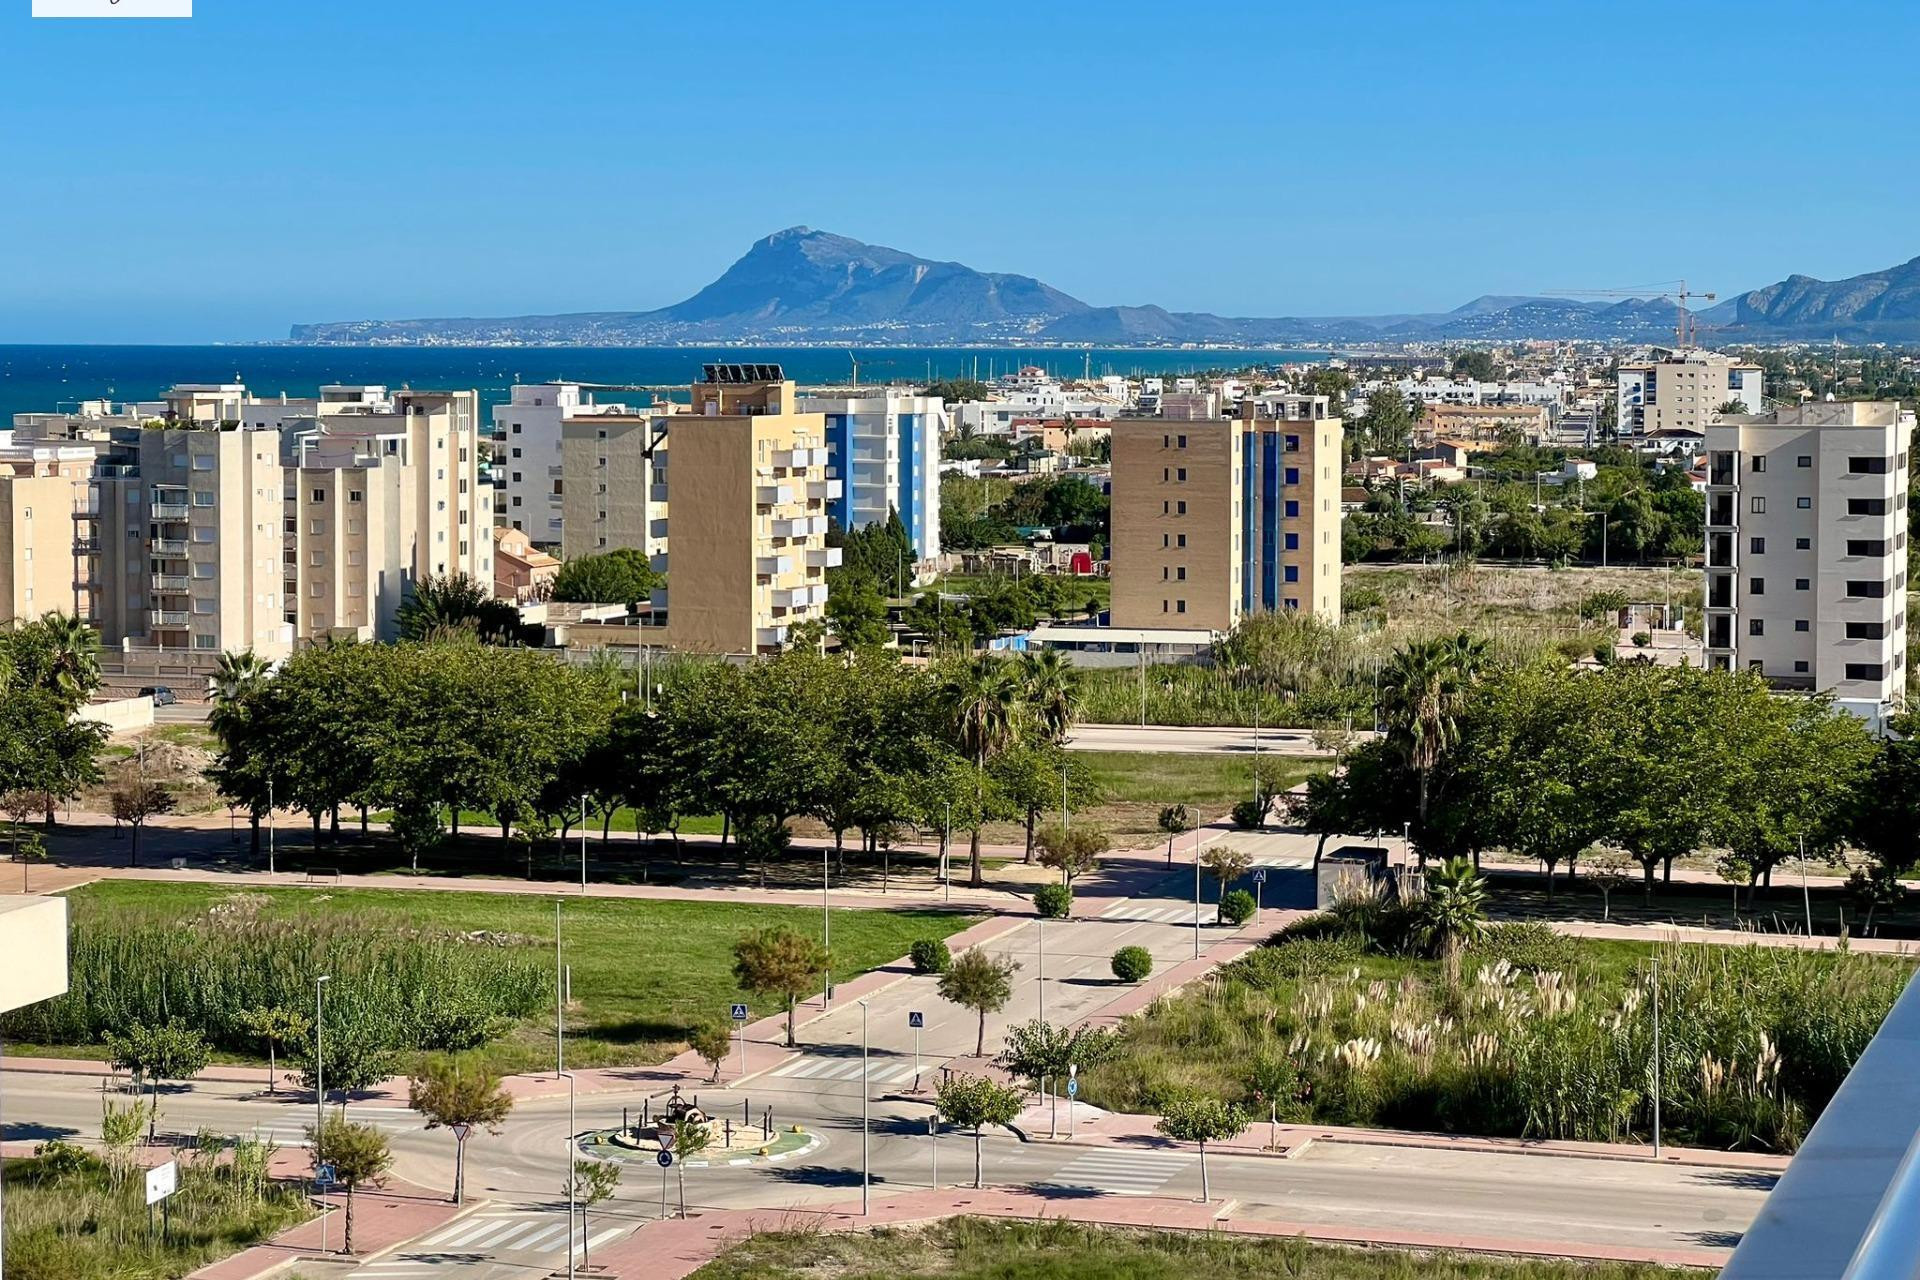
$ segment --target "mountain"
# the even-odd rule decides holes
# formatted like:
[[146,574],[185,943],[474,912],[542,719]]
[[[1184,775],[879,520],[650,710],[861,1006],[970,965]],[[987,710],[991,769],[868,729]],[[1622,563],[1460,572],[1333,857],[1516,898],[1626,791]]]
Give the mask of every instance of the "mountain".
[[[1673,304],[1656,298],[1610,302],[1487,294],[1446,313],[1329,317],[1227,317],[1201,312],[1174,312],[1158,306],[1094,306],[1029,276],[986,272],[804,227],[792,227],[758,241],[717,279],[684,301],[660,309],[485,318],[350,321],[292,326],[291,342],[326,345],[661,345],[705,343],[948,345],[1035,341],[1076,345],[1180,345],[1258,346],[1545,339],[1660,342],[1671,338],[1678,315]],[[1920,257],[1899,267],[1832,283],[1797,275],[1702,312],[1704,331],[1716,341],[1775,341],[1789,338],[1920,341]]]
[[1897,266],[1832,282],[1795,274],[1775,284],[1734,297],[1702,313],[1702,321],[1717,338],[1724,333],[1731,340],[1825,339],[1836,337],[1850,341],[1912,342],[1920,339],[1920,256]]

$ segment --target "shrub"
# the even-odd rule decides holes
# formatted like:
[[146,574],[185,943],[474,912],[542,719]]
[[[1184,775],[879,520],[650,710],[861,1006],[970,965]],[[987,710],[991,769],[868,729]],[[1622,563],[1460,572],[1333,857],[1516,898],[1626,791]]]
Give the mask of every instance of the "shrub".
[[[1283,932],[1276,941],[1258,948],[1223,968],[1223,974],[1257,989],[1272,991],[1296,980],[1347,970],[1366,953],[1363,945],[1357,938],[1334,936],[1307,936],[1289,937]],[[1311,917],[1299,924],[1310,924],[1325,917]]]
[[1602,641],[1595,644],[1593,656],[1596,662],[1603,666],[1611,664],[1614,660],[1616,655],[1616,647],[1612,641]]
[[1114,976],[1122,982],[1138,983],[1150,975],[1153,965],[1151,953],[1143,946],[1133,945],[1118,949],[1111,958],[1111,966]]
[[921,974],[943,974],[951,967],[952,959],[948,945],[943,939],[920,939],[911,944],[909,956],[915,972]]
[[1573,938],[1555,932],[1548,924],[1533,922],[1508,922],[1489,925],[1468,947],[1471,953],[1490,962],[1506,960],[1513,968],[1528,972],[1552,972],[1571,973],[1578,963],[1579,949]]
[[1219,905],[1219,916],[1228,924],[1235,926],[1242,925],[1252,918],[1256,909],[1256,901],[1252,893],[1243,889],[1235,889],[1228,892],[1221,897]]
[[1256,829],[1264,825],[1268,813],[1269,805],[1265,802],[1258,802],[1248,799],[1237,802],[1232,808],[1231,819],[1235,826],[1244,829]]
[[1598,621],[1617,613],[1628,606],[1629,601],[1625,592],[1611,589],[1592,592],[1582,598],[1578,606],[1578,613],[1583,620]]
[[1652,637],[1649,632],[1642,631],[1637,631],[1632,634],[1631,641],[1635,647],[1644,648],[1650,646]]
[[1064,918],[1070,913],[1072,898],[1071,890],[1066,886],[1058,883],[1050,883],[1040,886],[1034,893],[1033,900],[1037,913],[1044,918]]

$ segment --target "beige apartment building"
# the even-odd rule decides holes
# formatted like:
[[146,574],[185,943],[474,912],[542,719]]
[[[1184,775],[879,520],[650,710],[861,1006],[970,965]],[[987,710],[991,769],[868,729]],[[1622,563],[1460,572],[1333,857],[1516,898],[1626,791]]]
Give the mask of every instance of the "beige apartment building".
[[35,440],[16,441],[12,431],[0,431],[0,627],[32,621],[54,611],[87,618],[92,603],[87,585],[94,532],[91,486],[95,453],[90,446]]
[[325,637],[392,638],[399,603],[413,582],[429,575],[461,573],[492,582],[492,495],[478,486],[477,394],[327,386],[314,399],[255,399],[241,384],[174,387],[161,402],[126,413],[32,416],[23,429],[84,444],[96,458],[88,547],[91,614],[110,648],[208,653],[250,648],[267,659],[284,658],[300,645]]
[[1778,687],[1830,693],[1838,704],[1878,725],[1900,704],[1906,677],[1908,583],[1906,569],[1908,470],[1914,415],[1893,402],[1817,402],[1756,416],[1730,417],[1705,429],[1708,458],[1705,657],[1710,668],[1755,670]]
[[664,571],[667,551],[667,429],[675,406],[660,406],[644,414],[608,414],[566,419],[559,424],[560,476],[552,480],[560,501],[559,538],[563,560],[624,547],[641,550],[658,570]]
[[1273,395],[1243,401],[1237,418],[1216,416],[1210,398],[1167,406],[1176,416],[1115,420],[1112,431],[1112,625],[1116,628],[1175,628],[1225,633],[1253,613],[1295,611],[1334,623],[1340,619],[1341,420],[1332,416],[1325,396]]
[[1710,351],[1687,349],[1657,352],[1653,359],[1623,363],[1618,371],[1616,432],[1623,437],[1642,437],[1667,428],[1703,431],[1720,418],[1720,406],[1738,401],[1749,415],[1764,410],[1764,381],[1761,367]]

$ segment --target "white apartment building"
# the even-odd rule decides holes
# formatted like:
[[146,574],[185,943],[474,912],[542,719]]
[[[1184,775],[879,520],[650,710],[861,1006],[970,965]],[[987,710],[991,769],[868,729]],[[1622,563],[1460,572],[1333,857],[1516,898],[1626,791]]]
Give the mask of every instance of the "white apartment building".
[[830,476],[842,482],[839,497],[829,504],[829,512],[843,529],[858,529],[888,520],[889,511],[897,511],[920,561],[939,555],[939,447],[950,422],[943,400],[891,390],[852,395],[801,395],[799,412],[824,414]]
[[1708,460],[1705,657],[1710,668],[1754,670],[1779,687],[1831,693],[1839,705],[1877,725],[1900,705],[1906,676],[1908,582],[1906,568],[1908,470],[1914,415],[1893,402],[1815,402],[1758,416],[1730,417],[1705,429]]
[[1714,352],[1692,349],[1679,351],[1658,350],[1647,358],[1622,363],[1617,376],[1617,432],[1622,438],[1640,437],[1667,428],[1706,430],[1718,418],[1720,405],[1738,401],[1749,415],[1764,411],[1764,380],[1761,368]]
[[662,411],[663,406],[636,406],[615,402],[601,403],[580,383],[515,384],[509,401],[492,408],[492,430],[495,475],[500,486],[500,511],[503,524],[526,532],[536,547],[553,550],[563,543],[565,513],[563,440],[568,422],[600,417],[635,418]]

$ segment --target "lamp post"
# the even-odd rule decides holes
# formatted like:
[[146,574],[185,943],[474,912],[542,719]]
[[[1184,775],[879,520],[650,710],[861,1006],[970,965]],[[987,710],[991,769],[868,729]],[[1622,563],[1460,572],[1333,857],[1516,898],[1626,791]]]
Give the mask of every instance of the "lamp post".
[[828,969],[823,987],[823,1009],[830,1008],[832,983],[830,949],[830,869],[828,848],[823,845],[822,850],[823,933],[823,950],[827,955]]
[[1045,962],[1044,935],[1045,915],[1036,915],[1036,925],[1038,960],[1037,987],[1037,1015],[1040,1021],[1045,1022]]
[[587,892],[587,802],[584,792],[580,801],[580,822],[581,826],[580,851],[581,891],[583,895]]
[[556,937],[555,948],[556,974],[556,1078],[564,1074],[564,1017],[565,985],[562,959],[561,904],[557,899],[555,905]]
[[869,1122],[869,1102],[870,1094],[868,1064],[869,1047],[868,1042],[868,999],[858,1000],[861,1011],[861,1075],[862,1097],[861,1115],[862,1201],[862,1215],[867,1216],[870,1211]]
[[274,811],[274,796],[273,781],[270,776],[267,781],[269,833],[269,873],[272,877],[275,873],[275,843],[276,827]]
[[567,1151],[568,1222],[567,1226],[568,1256],[568,1280],[575,1280],[575,1229],[577,1161],[574,1136],[577,1131],[576,1106],[576,1085],[573,1073],[562,1071],[559,1075],[568,1081],[569,1089],[569,1109],[568,1132],[564,1139]]
[[[314,1064],[316,1099],[316,1125],[314,1133],[315,1150],[318,1155],[324,1121],[324,1043],[323,998],[324,985],[330,981],[330,975],[323,974],[316,977],[316,1014],[314,1026],[316,1045]],[[321,1212],[322,1232],[321,1252],[327,1252],[327,1219],[324,1203]]]
[[1201,872],[1200,861],[1202,838],[1200,831],[1196,828],[1196,840],[1194,858],[1194,915],[1193,958],[1197,960],[1201,953]]

